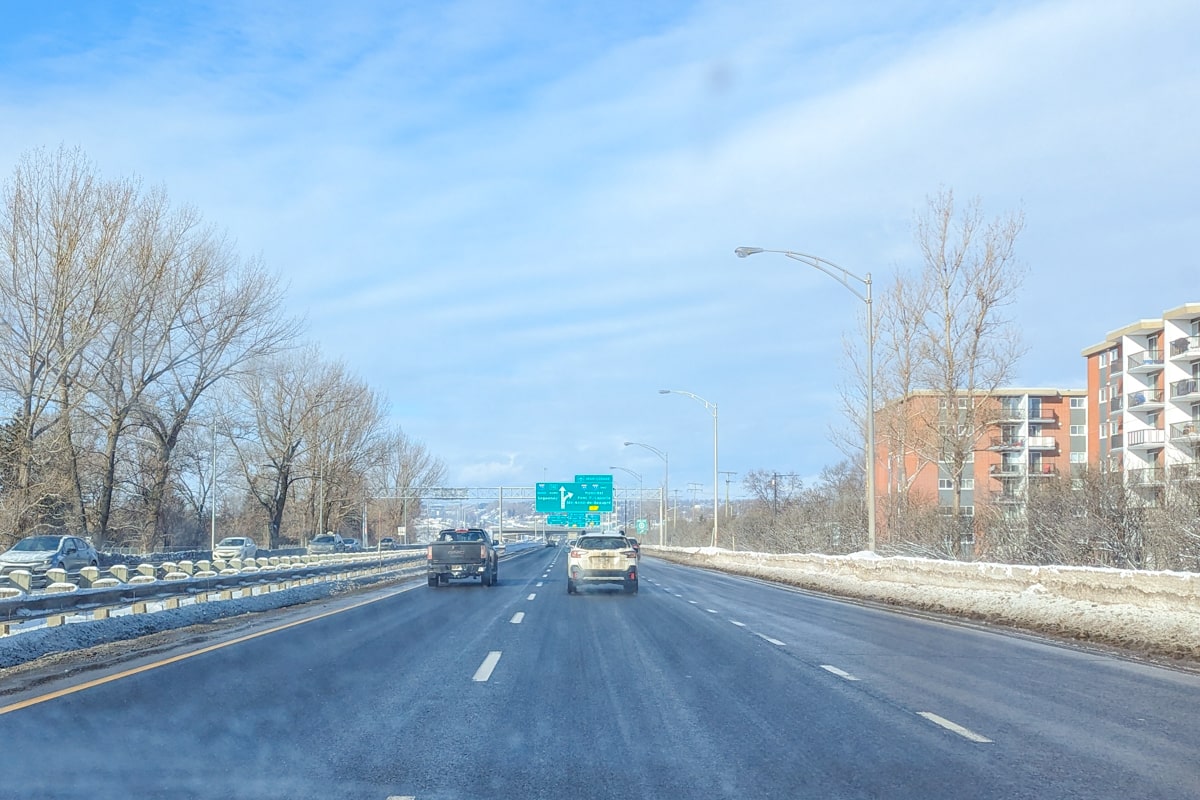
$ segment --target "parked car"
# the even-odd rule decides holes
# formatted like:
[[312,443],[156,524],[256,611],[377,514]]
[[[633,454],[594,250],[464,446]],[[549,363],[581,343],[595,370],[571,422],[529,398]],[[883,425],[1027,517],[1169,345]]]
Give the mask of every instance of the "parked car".
[[362,548],[357,539],[352,537],[342,537],[344,552],[360,552]]
[[396,540],[392,537],[385,537],[380,540],[378,545],[380,550],[396,550],[398,546]]
[[213,558],[229,560],[234,558],[246,559],[255,557],[258,548],[254,540],[248,537],[225,537],[213,548]]
[[99,565],[99,555],[89,542],[79,537],[56,535],[37,535],[24,538],[7,551],[0,555],[0,576],[6,577],[15,570],[26,570],[31,573],[36,584],[48,583],[47,571],[54,568],[66,569],[70,575],[77,575],[83,567]]
[[579,536],[568,555],[567,564],[567,592],[574,595],[582,585],[596,583],[619,583],[627,593],[636,593],[638,589],[638,556],[626,537],[615,534],[598,534]]
[[345,547],[344,541],[340,535],[335,533],[328,533],[315,536],[308,545],[307,552],[310,555],[328,554],[344,552],[346,548]]

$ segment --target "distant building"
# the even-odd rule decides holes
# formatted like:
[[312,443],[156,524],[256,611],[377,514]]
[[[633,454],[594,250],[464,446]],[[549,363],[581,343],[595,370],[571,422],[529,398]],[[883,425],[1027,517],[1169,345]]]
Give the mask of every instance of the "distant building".
[[[918,391],[880,411],[877,426],[878,453],[876,478],[883,514],[886,521],[889,498],[906,492],[911,497],[936,498],[939,514],[953,515],[955,479],[952,464],[938,455],[939,443],[956,434],[967,437],[970,451],[960,482],[960,516],[975,516],[978,506],[994,505],[1010,516],[1023,513],[1031,483],[1048,477],[1070,474],[1072,466],[1081,469],[1087,464],[1087,390],[1080,389],[1030,388],[1004,388],[976,400],[964,395],[949,399],[936,392]],[[977,404],[973,414],[967,414],[973,403]]]
[[1088,448],[1092,463],[1106,470],[1123,472],[1136,503],[1144,507],[1160,507],[1168,481],[1200,481],[1200,303],[1190,303],[1164,313],[1161,318],[1141,320],[1109,333],[1105,340],[1081,351],[1087,360]]

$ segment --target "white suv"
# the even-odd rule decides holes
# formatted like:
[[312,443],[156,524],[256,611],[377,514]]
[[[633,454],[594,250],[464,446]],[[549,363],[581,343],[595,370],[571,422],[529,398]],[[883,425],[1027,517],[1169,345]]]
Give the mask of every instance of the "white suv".
[[593,583],[620,583],[626,592],[635,594],[638,590],[638,554],[626,537],[614,534],[589,534],[578,537],[567,558],[567,589],[569,594],[575,594],[581,585]]

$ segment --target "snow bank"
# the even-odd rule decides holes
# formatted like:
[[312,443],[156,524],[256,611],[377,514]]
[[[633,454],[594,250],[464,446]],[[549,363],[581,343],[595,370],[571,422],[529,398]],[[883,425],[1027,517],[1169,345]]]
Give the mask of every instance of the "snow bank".
[[1087,568],[1021,566],[908,558],[882,558],[870,553],[841,556],[744,553],[708,548],[665,548],[645,546],[647,554],[678,562],[784,583],[817,591],[1011,626],[1070,639],[1110,645],[1148,655],[1163,656],[1200,663],[1200,574]]

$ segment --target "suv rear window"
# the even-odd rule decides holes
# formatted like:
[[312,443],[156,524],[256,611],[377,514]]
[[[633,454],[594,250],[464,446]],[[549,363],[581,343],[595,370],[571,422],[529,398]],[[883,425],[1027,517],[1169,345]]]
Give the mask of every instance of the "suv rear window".
[[576,544],[579,549],[592,550],[621,550],[628,549],[629,545],[626,539],[619,537],[581,537]]

